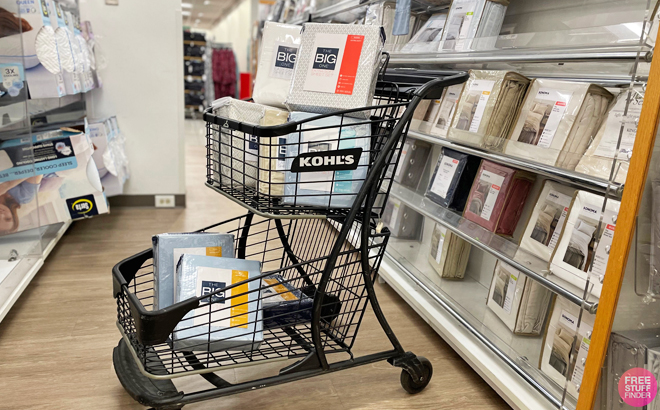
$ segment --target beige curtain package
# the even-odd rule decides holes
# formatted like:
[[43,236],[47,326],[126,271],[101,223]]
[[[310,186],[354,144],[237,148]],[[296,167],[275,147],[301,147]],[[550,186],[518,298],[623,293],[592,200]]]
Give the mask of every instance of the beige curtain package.
[[431,265],[441,278],[452,279],[463,279],[468,261],[471,248],[470,244],[450,231],[438,224],[435,224],[431,240],[431,247],[428,259]]

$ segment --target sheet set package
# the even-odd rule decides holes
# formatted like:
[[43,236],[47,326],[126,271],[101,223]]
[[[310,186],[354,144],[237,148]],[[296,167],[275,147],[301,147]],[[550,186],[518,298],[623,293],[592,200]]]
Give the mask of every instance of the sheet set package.
[[401,239],[419,239],[423,230],[424,217],[420,214],[409,207],[396,198],[390,197],[384,209],[382,218],[384,225],[389,228],[392,236]]
[[176,294],[175,287],[176,280],[175,275],[177,263],[183,254],[204,255],[218,257],[234,257],[234,235],[230,234],[200,232],[202,233],[166,233],[152,236],[154,271],[154,309],[161,309],[174,304]]
[[297,288],[293,286],[280,275],[271,275],[262,280],[261,302],[263,311],[263,320],[264,328],[274,328],[293,325],[306,322],[311,322],[312,316],[313,299],[307,296]]
[[[614,181],[621,184],[625,183],[629,164],[629,160],[632,153],[635,138],[637,131],[637,122],[640,117],[643,100],[643,93],[641,89],[635,88],[631,91],[624,89],[619,93],[615,102],[602,123],[594,139],[574,170],[581,173],[609,180],[619,139],[621,137],[614,177]],[[629,96],[631,92],[627,115],[623,117]],[[622,135],[620,128],[624,126]]]
[[431,248],[428,257],[429,262],[433,268],[441,278],[450,279],[463,279],[470,254],[471,246],[468,242],[457,236],[439,224],[435,224],[431,239]]
[[487,161],[482,161],[476,178],[473,183],[464,213],[465,218],[497,234],[505,236],[512,236],[523,209],[525,201],[534,182],[534,174],[509,168]]
[[[618,389],[619,382],[622,375],[627,371],[634,368],[643,368],[653,373],[656,378],[660,377],[660,336],[660,329],[646,329],[612,332],[607,355],[607,372],[605,381],[607,394],[606,405],[607,410],[628,410],[632,408],[621,400]],[[648,410],[658,410],[655,401],[649,405]]]
[[407,138],[401,150],[398,164],[394,176],[394,180],[402,185],[416,190],[426,166],[427,161],[432,149],[431,144],[421,140],[416,140],[411,138]]
[[[582,289],[586,287],[586,279],[590,278],[591,293],[599,298],[605,273],[620,206],[620,202],[611,199],[607,200],[604,215],[602,211],[604,197],[583,191],[578,191],[568,215],[563,233],[555,249],[551,261],[550,272]],[[593,270],[587,275],[587,271],[593,259]],[[602,224],[598,226],[602,215]]]
[[[260,155],[259,162],[259,191],[263,194],[274,196],[280,196],[284,195],[284,191],[287,147],[286,144],[287,136],[265,137],[260,137],[259,151]],[[260,125],[265,126],[274,126],[281,125],[287,122],[289,115],[288,111],[282,111],[270,109],[266,109],[264,116],[261,121]]]
[[613,95],[603,88],[592,84],[543,79],[536,79],[531,86],[521,110],[518,120],[504,151],[508,155],[514,156],[570,170],[574,170],[595,134],[598,127],[604,117]]
[[441,154],[439,158],[427,190],[425,195],[436,203],[444,207],[455,210],[459,212],[463,212],[470,192],[470,188],[479,169],[481,162],[480,158],[461,153],[447,148],[442,148]]
[[447,19],[448,12],[440,12],[442,13],[433,14],[419,30],[401,50],[403,52],[417,53],[430,52],[436,52],[438,49],[442,39],[443,33]]
[[534,258],[539,258],[547,262],[551,259],[554,250],[564,230],[566,219],[578,190],[555,182],[546,180],[540,193],[525,230],[519,247]]
[[552,301],[553,293],[539,283],[529,278],[521,272],[501,261],[497,261],[495,268],[488,297],[487,305],[504,323],[513,333],[522,335],[533,336],[540,335],[544,328],[544,323]]
[[[545,334],[539,367],[549,378],[561,386],[566,385],[567,393],[575,399],[579,396],[577,387],[581,384],[585,366],[583,361],[588,355],[591,334],[593,330],[595,315],[583,311],[580,318],[580,307],[560,296],[557,296]],[[571,359],[577,356],[574,368],[571,367]]]
[[493,48],[499,34],[509,2],[505,0],[492,1],[488,0],[455,0],[452,4],[444,31],[442,49],[460,51],[473,49],[478,50]]
[[531,80],[519,74],[513,72],[499,71],[471,70],[469,78],[462,92],[452,121],[452,125],[448,132],[447,138],[496,151],[501,152],[512,127]]
[[190,298],[204,296],[243,281],[247,282],[221,293],[209,297],[200,301],[201,307],[190,312],[179,322],[172,334],[175,349],[189,349],[193,351],[222,351],[227,350],[244,351],[257,350],[263,338],[262,327],[262,311],[258,307],[260,280],[248,280],[259,276],[261,271],[261,263],[256,261],[224,257],[184,254],[179,261],[177,268],[176,293],[176,303]]
[[259,64],[252,97],[256,103],[287,109],[284,103],[289,91],[298,49],[300,45],[300,36],[301,26],[291,25],[267,21],[264,27],[259,58]]
[[[345,117],[333,116],[323,118],[302,124],[302,132],[291,133],[287,137],[286,171],[283,203],[288,204],[328,207],[338,207],[347,208],[352,206],[356,196],[362,186],[368,170],[371,128],[369,124],[351,126],[350,123],[361,122]],[[350,149],[352,148],[362,148],[362,153],[358,161],[358,169],[343,171],[326,171],[295,173],[289,171],[296,156],[310,152]],[[302,121],[316,116],[316,114],[293,112],[290,116],[290,121]],[[313,128],[334,127],[318,130]],[[343,123],[341,129],[337,126]]]
[[[306,23],[303,27],[300,48],[295,66],[291,88],[285,104],[292,111],[302,111],[326,114],[341,110],[345,110],[370,106],[373,98],[377,78],[379,71],[384,38],[383,29],[379,26]],[[359,111],[349,115],[365,119],[370,116],[370,111]]]
[[444,88],[441,100],[434,100],[430,105],[422,122],[419,127],[419,131],[443,138],[446,138],[448,132],[454,116],[458,100],[464,88],[465,84],[458,84]]
[[415,28],[419,23],[422,16],[418,16],[411,14],[409,18],[410,31],[406,34],[400,35],[394,35],[393,33],[396,10],[396,2],[378,2],[368,6],[365,18],[365,25],[374,25],[383,27],[386,36],[384,47],[385,51],[397,51],[409,42],[414,32],[416,32]]
[[[259,143],[256,136],[249,136],[242,132],[221,126],[219,137],[216,130],[213,141],[213,167],[216,174],[213,180],[220,181],[222,185],[234,185],[252,187],[256,187],[257,183]],[[251,125],[261,125],[266,112],[270,111],[272,115],[284,115],[284,111],[263,105],[239,100],[229,97],[223,97],[213,102],[212,106],[214,114],[224,118]]]

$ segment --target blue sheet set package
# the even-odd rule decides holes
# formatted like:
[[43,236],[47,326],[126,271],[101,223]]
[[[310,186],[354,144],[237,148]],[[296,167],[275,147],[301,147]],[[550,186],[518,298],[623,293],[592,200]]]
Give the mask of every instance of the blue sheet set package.
[[232,285],[239,284],[231,289],[215,294],[201,301],[200,307],[188,313],[173,331],[173,343],[175,349],[189,349],[193,351],[248,351],[258,349],[263,339],[261,311],[258,307],[261,279],[251,280],[259,276],[261,271],[261,263],[257,261],[220,257],[184,254],[181,258],[177,267],[176,298],[177,303],[193,297],[208,295]]
[[234,257],[233,243],[235,235],[222,233],[166,233],[152,236],[154,268],[154,309],[161,309],[171,305],[175,302],[175,269],[180,258],[184,254],[204,255],[218,257]]
[[297,288],[289,283],[280,275],[271,275],[263,279],[262,289],[261,293],[263,312],[263,320],[265,328],[275,328],[307,322],[311,322],[312,316],[313,299],[304,294]]

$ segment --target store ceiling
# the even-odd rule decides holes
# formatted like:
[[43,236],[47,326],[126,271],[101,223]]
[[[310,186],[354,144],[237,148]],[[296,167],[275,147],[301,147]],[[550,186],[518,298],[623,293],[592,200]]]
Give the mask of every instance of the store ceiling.
[[193,28],[206,29],[211,29],[242,0],[184,0],[182,3],[182,9],[183,25]]

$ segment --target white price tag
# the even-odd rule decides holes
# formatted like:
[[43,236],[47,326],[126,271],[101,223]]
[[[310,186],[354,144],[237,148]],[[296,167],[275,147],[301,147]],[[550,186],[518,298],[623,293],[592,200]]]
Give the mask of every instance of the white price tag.
[[7,90],[11,87],[14,82],[22,82],[20,72],[20,66],[4,66],[2,69],[2,81],[3,85]]
[[604,229],[597,247],[594,257],[594,261],[591,274],[598,278],[605,275],[606,270],[609,257],[609,251],[611,247],[616,225],[613,220],[616,215],[613,211],[607,210],[606,209],[602,223]]
[[493,88],[495,84],[495,81],[485,80],[481,80],[477,81],[474,81],[470,89],[470,93],[474,95],[474,92],[480,92],[478,103],[469,128],[469,132],[477,132],[480,124]]
[[556,246],[563,228],[572,198],[568,196],[553,190],[548,193],[547,200],[560,206],[562,210],[560,217],[553,232],[552,236],[548,244],[548,248],[553,251]]
[[509,273],[509,277],[506,295],[505,298],[503,308],[507,313],[511,313],[511,310],[515,296],[516,287],[517,285],[518,277],[512,273]]
[[457,159],[444,155],[440,162],[430,190],[441,197],[446,198],[448,191],[456,173],[459,163]]
[[552,104],[552,108],[545,124],[537,145],[546,148],[550,147],[559,125],[563,118],[569,101],[573,92],[550,89],[539,89],[536,99],[538,100],[547,101]]
[[471,22],[474,17],[474,12],[476,8],[476,2],[471,2],[464,5],[462,10],[459,12],[464,13],[458,37],[456,41],[455,50],[462,51],[465,47],[465,40],[468,36],[471,24]]
[[590,345],[590,339],[585,335],[592,332],[593,328],[585,323],[581,323],[577,342],[580,344],[577,356],[576,364],[571,378],[571,382],[576,385],[580,385],[583,377],[585,365],[588,354],[589,349]]
[[490,220],[494,207],[501,190],[502,185],[506,177],[499,175],[495,174],[491,172],[484,170],[481,175],[480,182],[487,182],[489,185],[489,189],[486,197],[484,203],[482,211],[480,215],[481,219]]

